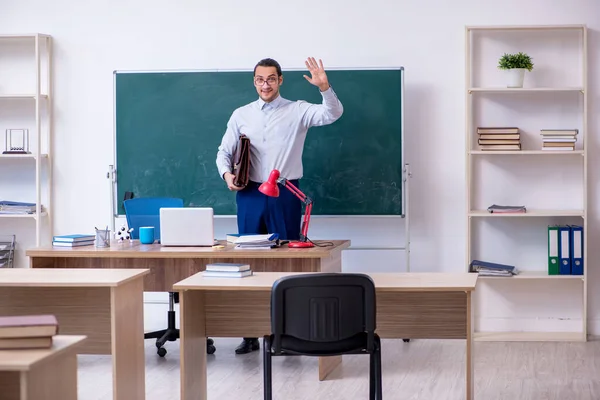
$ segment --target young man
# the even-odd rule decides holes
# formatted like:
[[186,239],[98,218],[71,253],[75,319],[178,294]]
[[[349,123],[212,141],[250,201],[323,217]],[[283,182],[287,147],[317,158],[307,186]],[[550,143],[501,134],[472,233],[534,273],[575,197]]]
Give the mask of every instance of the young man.
[[[284,82],[281,68],[277,61],[267,58],[258,62],[254,69],[254,84],[259,96],[257,100],[234,110],[227,124],[227,128],[217,152],[216,162],[220,176],[224,179],[230,191],[236,191],[238,233],[278,233],[281,240],[298,240],[301,227],[301,203],[290,191],[281,190],[278,198],[267,197],[258,191],[259,185],[267,180],[271,171],[276,169],[293,184],[300,187],[298,180],[303,176],[302,156],[306,134],[310,127],[331,124],[341,117],[344,108],[330,85],[321,59],[318,64],[312,56],[304,62],[312,76],[303,75],[307,81],[318,88],[323,98],[322,104],[312,104],[305,101],[293,101],[283,98],[280,93],[280,88]],[[250,140],[250,159],[249,184],[245,187],[235,187],[232,171],[233,157],[240,134],[245,134]],[[259,349],[258,338],[245,338],[236,350],[236,354],[244,354]]]

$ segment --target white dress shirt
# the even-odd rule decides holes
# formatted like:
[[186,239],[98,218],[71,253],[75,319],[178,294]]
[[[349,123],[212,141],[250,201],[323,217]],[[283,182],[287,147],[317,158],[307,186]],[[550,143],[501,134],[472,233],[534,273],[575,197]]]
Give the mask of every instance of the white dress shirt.
[[303,175],[302,155],[307,132],[310,127],[330,124],[340,118],[344,108],[331,87],[325,91],[321,93],[323,100],[322,104],[314,104],[303,101],[293,101],[285,99],[280,95],[268,104],[260,99],[234,110],[228,122],[226,131],[218,148],[216,162],[221,178],[227,172],[232,172],[232,163],[238,141],[241,134],[245,134],[250,140],[250,163],[249,180],[261,183],[266,181],[272,169],[278,169],[283,177],[289,179],[300,179]]

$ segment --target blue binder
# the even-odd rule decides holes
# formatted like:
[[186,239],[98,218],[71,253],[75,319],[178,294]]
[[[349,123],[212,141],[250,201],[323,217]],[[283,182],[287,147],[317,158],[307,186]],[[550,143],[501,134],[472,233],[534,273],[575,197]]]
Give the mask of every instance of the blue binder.
[[559,226],[558,231],[559,235],[559,250],[558,254],[559,262],[559,275],[571,275],[571,258],[570,251],[571,245],[570,236],[571,236],[570,232],[571,230],[569,226]]
[[583,275],[584,268],[583,261],[583,247],[584,243],[583,238],[583,226],[570,225],[570,249],[571,275]]

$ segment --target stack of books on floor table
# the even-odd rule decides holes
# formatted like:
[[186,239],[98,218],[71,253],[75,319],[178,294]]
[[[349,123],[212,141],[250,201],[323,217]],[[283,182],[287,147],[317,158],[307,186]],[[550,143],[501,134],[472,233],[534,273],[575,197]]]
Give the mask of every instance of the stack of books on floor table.
[[55,315],[18,315],[16,316],[6,316],[0,317],[0,350],[19,349],[25,349],[48,348],[52,347],[52,340],[54,335],[58,334],[58,323]]
[[253,275],[253,271],[251,269],[249,264],[235,263],[211,263],[207,265],[205,270],[203,273],[203,277],[229,277],[240,278]]
[[488,151],[499,151],[514,150],[516,151],[521,150],[520,133],[519,128],[515,127],[478,127],[477,132],[479,136],[478,141],[481,150]]

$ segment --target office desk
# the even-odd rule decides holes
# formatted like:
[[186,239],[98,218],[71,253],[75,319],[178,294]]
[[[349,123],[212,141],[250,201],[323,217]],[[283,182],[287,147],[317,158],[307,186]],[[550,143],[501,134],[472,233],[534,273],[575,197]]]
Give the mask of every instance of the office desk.
[[73,336],[55,335],[53,339],[52,348],[42,349],[0,350],[0,395],[3,400],[45,400],[49,399],[72,400],[77,400],[77,367],[76,348],[85,340],[85,336]]
[[113,398],[117,400],[133,400],[145,398],[145,380],[143,306],[143,279],[150,271],[141,269],[116,270],[110,269],[60,269],[0,268],[0,315],[43,314],[55,314],[59,324],[59,334],[84,335],[88,337],[77,349],[78,354],[112,354]]
[[[243,278],[204,278],[200,272],[174,285],[175,290],[180,292],[180,324],[181,400],[207,399],[206,362],[206,337],[261,337],[271,333],[270,322],[270,298],[272,286],[276,279],[293,273],[270,273],[266,272]],[[473,400],[473,333],[471,292],[475,290],[477,275],[466,273],[372,273],[377,295],[377,333],[383,338],[466,339],[466,400]],[[341,357],[328,357],[319,359],[319,375],[321,379],[341,362]],[[320,362],[329,358],[330,362]]]
[[[159,244],[143,245],[136,240],[132,243],[127,242],[119,243],[114,240],[109,248],[96,248],[92,246],[69,248],[45,247],[28,249],[25,254],[30,257],[30,267],[35,268],[147,268],[151,272],[144,278],[144,291],[170,292],[174,284],[204,269],[207,263],[218,262],[226,262],[249,263],[254,271],[293,272],[341,272],[341,251],[350,246],[350,241],[346,240],[327,241],[334,246],[300,249],[289,248],[285,245],[280,248],[261,250],[244,250],[234,249],[234,245],[221,242],[226,247],[222,249],[214,249],[210,247],[164,247]],[[326,241],[314,241],[323,245]]]

